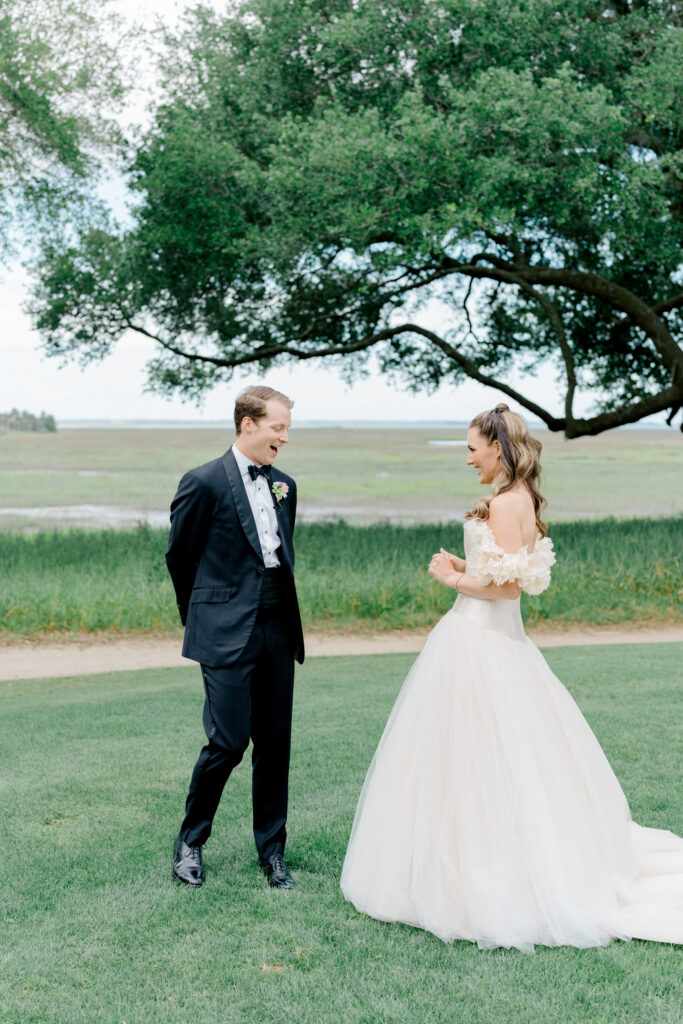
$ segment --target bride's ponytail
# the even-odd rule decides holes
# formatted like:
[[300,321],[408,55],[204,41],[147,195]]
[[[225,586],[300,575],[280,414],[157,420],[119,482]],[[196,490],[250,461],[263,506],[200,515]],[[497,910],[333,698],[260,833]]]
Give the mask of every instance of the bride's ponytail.
[[494,409],[479,414],[470,422],[470,428],[476,428],[489,445],[497,441],[500,445],[500,469],[493,481],[491,496],[479,500],[465,517],[486,520],[489,516],[489,505],[491,498],[510,489],[519,481],[525,484],[533,500],[537,526],[541,536],[546,536],[547,528],[541,517],[541,511],[546,502],[538,487],[541,469],[540,464],[541,443],[529,434],[526,423],[522,417],[512,412],[505,403],[499,403]]

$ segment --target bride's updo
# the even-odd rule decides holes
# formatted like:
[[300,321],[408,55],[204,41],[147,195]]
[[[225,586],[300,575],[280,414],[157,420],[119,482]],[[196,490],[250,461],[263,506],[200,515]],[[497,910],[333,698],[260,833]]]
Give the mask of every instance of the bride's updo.
[[512,412],[506,404],[500,403],[492,410],[480,413],[470,422],[470,428],[475,428],[490,446],[497,440],[500,445],[500,469],[493,481],[491,495],[477,501],[465,518],[488,519],[491,498],[510,489],[519,481],[525,484],[533,500],[537,526],[542,538],[547,532],[547,527],[541,517],[541,511],[546,502],[538,488],[541,470],[540,463],[541,443],[529,434],[526,423],[522,417]]

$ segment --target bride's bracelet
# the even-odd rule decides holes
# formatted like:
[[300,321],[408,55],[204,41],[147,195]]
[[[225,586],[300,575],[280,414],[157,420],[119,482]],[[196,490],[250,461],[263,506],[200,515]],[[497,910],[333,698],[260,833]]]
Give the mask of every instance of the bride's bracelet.
[[462,576],[466,573],[462,572],[460,573],[459,573],[455,582],[454,587],[459,593],[458,586]]

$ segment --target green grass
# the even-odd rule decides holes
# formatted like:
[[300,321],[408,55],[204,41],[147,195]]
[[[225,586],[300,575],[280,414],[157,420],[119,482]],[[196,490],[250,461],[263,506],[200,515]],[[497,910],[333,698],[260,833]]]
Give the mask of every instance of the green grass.
[[[0,747],[6,768],[0,785],[4,841],[0,898],[3,936],[0,978],[0,1022],[9,1024],[147,1024],[200,1021],[204,1024],[541,1024],[680,1024],[683,989],[680,948],[634,941],[591,950],[539,948],[534,956],[504,950],[482,952],[466,942],[447,945],[426,932],[363,918],[343,899],[337,883],[362,779],[411,658],[392,655],[367,658],[321,658],[297,671],[287,857],[297,884],[290,893],[269,891],[257,868],[250,828],[250,774],[247,757],[228,782],[205,856],[208,883],[197,893],[178,888],[170,879],[170,853],[191,768],[202,742],[199,669],[158,670],[0,684]],[[553,649],[548,656],[552,669],[566,682],[592,725],[627,793],[636,821],[683,831],[683,795],[679,782],[680,726],[675,719],[683,644]]]
[[[144,528],[117,531],[55,531],[29,535],[0,533],[0,637],[28,637],[56,631],[101,631],[124,632],[174,631],[179,627],[174,597],[164,561],[167,531]],[[303,524],[297,528],[297,581],[306,629],[344,629],[387,630],[428,628],[453,602],[455,593],[435,583],[425,570],[432,554],[441,546],[462,553],[462,527],[458,524],[405,527],[380,524],[366,527],[328,524]],[[683,543],[683,516],[671,519],[558,523],[550,528],[558,556],[550,589],[538,597],[523,599],[526,622],[610,624],[638,621],[683,621],[683,580],[681,570]]]

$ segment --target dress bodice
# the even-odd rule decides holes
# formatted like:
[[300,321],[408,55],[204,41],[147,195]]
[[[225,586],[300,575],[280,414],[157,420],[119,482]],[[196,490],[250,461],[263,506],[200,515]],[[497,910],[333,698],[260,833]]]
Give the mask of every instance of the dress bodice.
[[[497,544],[492,529],[485,520],[471,519],[465,521],[464,530],[467,573],[473,575],[484,585],[491,583],[498,585],[517,580],[525,592],[535,595],[546,589],[550,582],[550,568],[555,561],[552,542],[548,537],[542,538],[537,535],[532,552],[524,545],[515,553],[506,552]],[[525,640],[519,600],[502,599],[492,600],[459,595],[453,608],[454,612],[484,627],[506,635],[515,640]]]
[[525,544],[516,553],[506,552],[497,544],[492,530],[487,521],[478,519],[466,520],[464,528],[467,572],[474,575],[484,586],[492,582],[497,585],[518,580],[522,590],[531,595],[538,595],[550,585],[550,570],[555,561],[552,540],[548,537],[542,537],[537,533],[531,552]]

